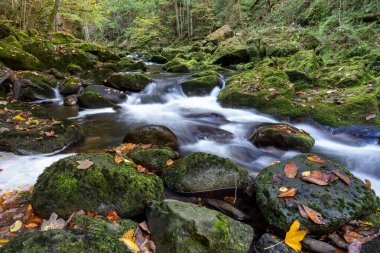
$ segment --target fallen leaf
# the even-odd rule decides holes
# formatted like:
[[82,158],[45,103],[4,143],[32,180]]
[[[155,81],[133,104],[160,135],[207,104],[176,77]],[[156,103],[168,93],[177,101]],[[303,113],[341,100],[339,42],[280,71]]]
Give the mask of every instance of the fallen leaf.
[[131,251],[135,253],[139,252],[140,250],[138,246],[135,243],[136,238],[134,236],[134,229],[132,229],[123,234],[123,235],[120,239],[119,237],[119,241],[123,242],[128,248]]
[[278,197],[283,198],[293,197],[297,194],[298,190],[297,188],[289,188],[287,191],[283,192],[282,191],[279,195],[278,193]]
[[1,127],[0,130],[0,134],[5,132],[9,132],[10,130],[10,129],[5,127]]
[[11,231],[9,232],[16,232],[22,228],[23,223],[19,220],[16,221],[11,225],[9,230]]
[[166,163],[166,167],[167,167],[171,166],[174,162],[172,159],[169,159]]
[[366,121],[368,121],[377,117],[377,115],[376,114],[373,114],[366,116],[365,120],[366,118]]
[[311,156],[307,157],[308,160],[316,163],[325,163],[325,160],[323,160],[317,156],[313,155],[315,156]]
[[9,239],[5,238],[1,238],[0,241],[0,248],[4,245],[9,242]]
[[299,203],[298,201],[293,198],[289,197],[291,198],[284,198],[285,204],[288,206],[286,207],[291,207],[295,205],[298,205]]
[[122,163],[124,160],[124,158],[120,156],[115,156],[114,158],[114,162],[118,164]]
[[83,170],[90,168],[94,163],[92,161],[88,160],[83,160],[81,161],[76,161],[78,164],[77,168]]
[[366,185],[368,189],[373,190],[372,188],[371,181],[367,179],[365,179],[365,185]]
[[301,204],[298,204],[298,209],[301,216],[302,217],[305,219],[309,219],[309,217],[305,210],[304,209]]
[[351,183],[351,181],[349,177],[343,172],[339,170],[335,170],[333,171],[332,171],[338,178],[342,180],[345,184],[350,185]]
[[300,174],[304,177],[310,176],[311,172],[309,171],[305,171]]
[[149,234],[151,234],[151,233],[146,222],[147,221],[144,221],[139,224],[138,225],[142,230]]
[[62,229],[66,226],[66,222],[64,219],[60,218],[58,220],[58,215],[54,212],[53,212],[50,217],[49,220],[44,220],[41,226],[41,231],[53,230]]
[[311,220],[315,223],[321,225],[326,224],[321,214],[318,212],[304,205],[300,204],[300,205],[304,210]]
[[142,149],[148,149],[152,147],[154,145],[150,144],[144,144],[140,146]]
[[44,134],[48,137],[56,137],[56,135],[54,131],[49,131],[51,132],[44,132]]
[[25,121],[27,119],[25,118],[20,114],[12,118],[15,120],[21,121]]
[[284,170],[285,175],[289,178],[295,178],[297,174],[298,170],[298,168],[296,164],[294,163],[289,163],[285,165]]
[[106,216],[107,219],[111,221],[114,221],[119,217],[115,211],[109,211]]
[[304,181],[316,184],[321,186],[325,186],[328,185],[329,179],[330,181],[330,177],[328,174],[318,171],[310,171],[310,175],[308,176],[303,176],[301,179]]
[[307,230],[299,230],[300,228],[300,222],[297,220],[295,220],[290,227],[289,231],[286,234],[285,240],[284,241],[286,245],[287,245],[296,251],[300,251],[302,247],[301,242],[303,240],[307,233]]
[[138,172],[150,175],[155,174],[151,172],[146,168],[140,165],[136,165],[136,168]]
[[36,223],[27,223],[29,224],[25,224],[25,227],[29,229],[38,227],[40,225]]

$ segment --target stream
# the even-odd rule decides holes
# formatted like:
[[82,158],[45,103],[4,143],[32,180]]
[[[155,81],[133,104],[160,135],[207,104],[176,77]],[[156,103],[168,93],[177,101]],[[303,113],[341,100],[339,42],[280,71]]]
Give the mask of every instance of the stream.
[[[183,81],[191,78],[191,74],[179,74],[160,72],[162,65],[148,64],[149,77],[154,80],[143,92],[130,94],[127,101],[121,104],[121,109],[115,110],[111,108],[82,110],[76,107],[64,107],[59,92],[56,99],[41,103],[51,114],[60,119],[70,118],[81,126],[86,136],[84,140],[60,152],[44,155],[19,156],[11,153],[0,152],[0,166],[3,170],[0,174],[0,192],[32,186],[44,169],[57,160],[75,153],[88,152],[98,152],[121,144],[124,136],[132,127],[148,123],[168,126],[177,136],[179,141],[181,154],[185,154],[198,151],[210,153],[229,158],[249,170],[251,175],[255,175],[273,161],[291,158],[299,153],[292,151],[283,151],[272,148],[257,148],[247,140],[247,136],[254,126],[266,122],[278,122],[275,118],[252,110],[222,108],[217,101],[217,96],[221,89],[217,86],[208,96],[200,97],[188,97],[184,95],[179,85]],[[311,152],[325,156],[344,165],[362,180],[369,179],[375,191],[380,194],[380,146],[373,139],[363,139],[340,132],[310,124],[302,123],[293,125],[310,133],[316,142]]]

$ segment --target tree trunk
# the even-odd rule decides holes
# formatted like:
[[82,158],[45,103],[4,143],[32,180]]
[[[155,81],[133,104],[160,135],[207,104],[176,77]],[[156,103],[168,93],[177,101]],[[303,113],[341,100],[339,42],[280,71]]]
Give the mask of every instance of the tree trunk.
[[179,16],[178,3],[179,2],[175,1],[175,7],[176,19],[177,35],[179,38],[181,34],[180,33],[180,20]]
[[49,31],[53,29],[53,27],[55,31],[56,27],[55,24],[54,26],[55,20],[56,20],[60,5],[60,0],[55,0],[54,3],[53,9],[51,14],[49,18],[48,25],[48,29]]

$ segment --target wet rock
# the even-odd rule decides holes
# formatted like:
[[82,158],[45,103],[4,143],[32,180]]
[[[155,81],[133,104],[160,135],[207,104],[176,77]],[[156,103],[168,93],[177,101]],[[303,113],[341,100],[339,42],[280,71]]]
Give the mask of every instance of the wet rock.
[[59,90],[61,95],[67,96],[69,95],[78,94],[80,90],[82,87],[82,83],[79,77],[73,76],[69,76],[71,77],[67,77],[63,84],[60,86]]
[[115,73],[109,77],[108,82],[105,83],[105,85],[122,91],[127,91],[138,92],[144,90],[147,85],[153,81],[145,75],[141,74],[118,73]]
[[147,144],[151,144],[159,146],[165,146],[175,150],[178,148],[177,139],[176,135],[167,127],[159,125],[149,124],[151,125],[145,125],[137,127],[128,132],[124,138],[123,142],[126,143]]
[[55,230],[31,232],[24,234],[16,238],[2,248],[2,252],[7,253],[36,252],[45,252],[49,253],[58,252],[70,252],[74,253],[87,252],[92,252],[107,253],[105,252],[131,253],[125,245],[116,238],[113,237],[108,234],[104,234],[85,231],[77,229],[73,229],[69,230]]
[[193,192],[214,190],[232,188],[244,188],[249,180],[248,172],[230,160],[226,158],[219,157],[215,155],[198,152],[186,156],[179,160],[175,161],[173,165],[166,169],[163,174],[163,179],[167,187],[173,191],[182,193],[187,192]]
[[228,66],[243,63],[247,63],[252,59],[250,58],[258,57],[258,51],[253,48],[249,48],[244,44],[236,37],[234,37],[220,43],[213,55],[213,64],[219,64],[222,66]]
[[256,127],[253,133],[249,138],[250,142],[251,142],[258,147],[265,147],[272,146],[284,150],[297,150],[303,152],[309,152],[314,145],[315,141],[309,134],[304,131],[291,126],[286,124],[269,123],[265,123]]
[[152,233],[152,237],[156,245],[158,252],[199,252],[206,253],[217,252],[221,253],[234,252],[247,253],[254,235],[254,231],[250,226],[232,219],[216,211],[212,210],[189,203],[180,202],[175,200],[165,200],[160,204],[152,207],[149,215],[148,222],[149,227]]
[[173,160],[177,158],[177,154],[169,148],[163,147],[154,147],[150,148],[137,148],[132,150],[126,155],[133,160],[133,162],[146,168],[160,175],[166,167],[167,161],[171,159]]
[[39,70],[43,69],[43,64],[34,56],[30,54],[15,46],[4,43],[0,41],[0,61],[6,65],[8,67],[14,70]]
[[362,245],[362,248],[361,253],[372,253],[377,252],[380,248],[380,237],[378,237]]
[[210,94],[213,89],[217,86],[221,86],[222,84],[220,77],[217,75],[211,74],[213,75],[210,75],[199,77],[186,81],[181,84],[182,89],[186,95],[191,96],[202,96]]
[[75,64],[72,63],[67,66],[67,70],[70,74],[77,75],[81,73],[83,71],[81,67]]
[[164,64],[168,62],[168,59],[161,55],[153,55],[150,59],[151,62],[160,64]]
[[78,101],[78,95],[70,95],[64,98],[64,105],[67,106],[73,106],[77,105]]
[[[314,162],[307,159],[312,154],[303,154],[295,157],[267,167],[257,175],[255,187],[257,204],[260,209],[265,215],[265,220],[274,228],[279,231],[283,232],[287,231],[294,220],[299,220],[302,226],[306,228],[312,233],[320,234],[332,232],[338,229],[352,219],[358,217],[375,212],[378,205],[378,199],[372,191],[368,189],[364,183],[341,165],[328,160],[324,160],[319,162]],[[317,224],[312,221],[301,216],[296,205],[288,207],[283,198],[277,196],[281,187],[291,188],[289,187],[297,188],[298,192],[294,198],[300,203],[320,213],[324,220],[325,224]],[[338,170],[347,175],[351,181],[350,185],[345,184],[342,180],[338,179],[331,181],[326,186],[322,186],[301,180],[302,173],[306,171],[313,171],[315,170],[330,175],[334,170]],[[284,166],[289,163],[294,163],[298,168],[298,173],[296,178],[288,178],[284,173]]]
[[85,108],[93,109],[111,107],[116,108],[120,108],[117,105],[105,97],[96,92],[89,90],[88,90],[79,95],[78,99],[78,103],[80,107]]
[[0,39],[3,39],[9,36],[10,34],[11,36],[11,31],[12,31],[10,26],[8,24],[4,23],[0,24]]
[[92,85],[90,86],[89,86],[84,89],[84,92],[89,91],[91,91],[101,95],[103,97],[116,104],[124,102],[127,98],[127,96],[125,93],[115,89],[110,88],[106,86],[100,85]]
[[127,69],[127,70],[131,71],[135,71],[140,70],[144,72],[147,71],[147,67],[145,63],[143,61],[139,61],[134,63],[133,63],[128,66]]
[[[293,249],[289,247],[284,243],[280,243],[283,239],[276,236],[272,234],[266,233],[265,234],[261,236],[255,247],[258,253],[297,253]],[[273,247],[272,248],[273,245],[277,245]]]
[[[144,213],[145,209],[152,201],[161,199],[163,195],[163,184],[160,178],[154,175],[148,175],[138,172],[133,163],[124,163],[118,164],[114,162],[114,158],[111,154],[101,153],[95,154],[82,154],[62,159],[47,168],[39,177],[35,186],[32,197],[32,201],[33,210],[43,217],[49,217],[53,211],[63,218],[68,218],[74,211],[83,210],[95,212],[105,215],[108,211],[115,211],[120,217],[133,217]],[[86,169],[78,169],[78,165],[77,161],[85,161],[90,160],[93,164]]]
[[188,65],[186,65],[186,61],[178,58],[175,58],[166,63],[163,67],[164,72],[165,71],[177,73],[189,73],[190,71],[190,69]]
[[[79,127],[70,120],[58,121],[50,117],[44,109],[38,105],[13,102],[6,105],[0,105],[0,109],[7,107],[8,111],[4,113],[0,114],[0,128],[4,127],[10,130],[0,133],[0,150],[9,152],[13,152],[21,154],[40,153],[51,153],[55,151],[60,150],[76,142],[80,141],[83,137],[83,133]],[[13,118],[19,115],[18,119]]]
[[208,126],[204,125],[200,125],[196,126],[191,126],[190,129],[192,133],[192,137],[198,140],[207,140],[223,142],[227,142],[233,139],[233,134],[230,132],[226,130],[215,127]]
[[45,75],[44,73],[28,71],[25,71],[17,73],[17,77],[21,84],[20,100],[25,101],[35,101],[40,99],[49,98],[55,98],[55,93],[53,87],[57,84],[52,81],[49,76]]

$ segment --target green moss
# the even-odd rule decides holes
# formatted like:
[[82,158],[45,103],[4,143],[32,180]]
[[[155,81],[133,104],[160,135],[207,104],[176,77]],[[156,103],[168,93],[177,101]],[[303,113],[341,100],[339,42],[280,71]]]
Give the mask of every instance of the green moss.
[[78,103],[80,107],[87,108],[95,109],[97,108],[112,107],[116,108],[118,106],[112,102],[98,93],[91,91],[86,91],[79,95],[78,99]]
[[150,78],[143,74],[139,74],[119,73],[115,73],[109,77],[108,82],[104,85],[123,91],[140,91],[144,90],[147,85],[153,81]]
[[43,64],[34,56],[24,51],[19,48],[6,44],[0,41],[0,61],[2,62],[8,67],[14,70],[39,70],[43,69]]
[[221,81],[218,75],[213,74],[211,75],[199,77],[186,81],[181,84],[182,89],[186,95],[192,96],[196,95],[199,96],[208,94],[217,86],[221,85]]
[[79,40],[72,35],[68,33],[64,32],[53,32],[55,33],[51,33],[49,36],[50,41],[54,44],[64,44],[80,42],[80,40]]
[[190,69],[187,63],[189,62],[179,58],[175,58],[166,63],[163,67],[163,70],[170,72],[182,73],[186,73],[190,72]]
[[229,229],[229,225],[227,220],[224,215],[218,214],[216,216],[216,220],[213,225],[212,228],[212,235],[214,238],[216,242],[216,244],[212,245],[210,245],[210,249],[213,250],[224,247],[229,243],[229,239],[231,236],[231,232]]

